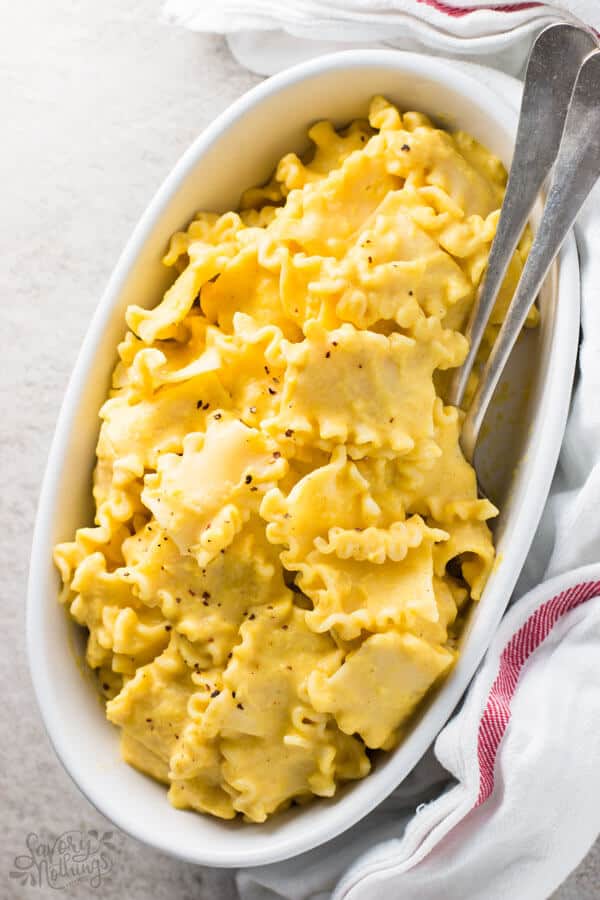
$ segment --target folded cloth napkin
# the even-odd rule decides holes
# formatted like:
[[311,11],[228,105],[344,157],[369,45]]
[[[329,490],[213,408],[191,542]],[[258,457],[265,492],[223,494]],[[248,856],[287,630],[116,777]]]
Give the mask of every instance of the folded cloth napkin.
[[526,0],[522,2],[505,2],[493,0],[292,0],[165,0],[163,10],[166,20],[199,31],[212,31],[226,34],[232,51],[242,64],[260,74],[270,74],[303,59],[342,47],[357,46],[384,46],[412,50],[422,50],[466,59],[481,55],[494,56],[493,65],[516,75],[525,58],[532,34],[558,18],[583,21],[600,30],[600,3],[596,0],[558,0],[548,3]]
[[[578,375],[559,466],[542,520],[511,606],[470,688],[462,709],[440,734],[434,746],[393,795],[356,826],[329,843],[290,861],[237,873],[242,900],[347,900],[418,900],[528,900],[546,899],[576,865],[600,832],[600,693],[596,687],[600,640],[600,472],[600,228],[600,188],[598,184],[577,222],[576,235],[581,268],[582,328]],[[497,90],[504,100],[519,105],[521,83],[498,70],[521,70],[533,33],[553,19],[577,16],[592,26],[600,27],[600,4],[595,0],[567,0],[549,5],[533,2],[500,4],[431,0],[350,0],[281,2],[274,0],[166,0],[166,16],[196,29],[226,31],[237,57],[257,72],[270,72],[297,61],[359,41],[361,46],[392,44],[467,57],[482,53],[495,70],[456,62]]]

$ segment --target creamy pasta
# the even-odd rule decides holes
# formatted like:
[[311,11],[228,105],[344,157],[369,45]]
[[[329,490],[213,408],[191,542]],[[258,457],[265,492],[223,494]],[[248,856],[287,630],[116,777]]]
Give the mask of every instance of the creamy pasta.
[[[383,98],[373,99],[368,118],[339,131],[326,121],[309,129],[313,152],[304,160],[292,153],[282,158],[270,183],[244,193],[239,213],[200,213],[184,232],[174,234],[164,261],[175,270],[173,285],[155,308],[130,307],[109,396],[103,406],[93,485],[96,520],[54,551],[64,585],[62,598],[74,619],[88,630],[87,662],[98,674],[109,720],[121,729],[123,759],[168,786],[174,806],[259,822],[294,801],[333,795],[339,783],[368,775],[374,750],[396,746],[425,696],[454,665],[464,609],[480,597],[495,557],[488,521],[498,511],[477,493],[476,475],[459,450],[462,413],[443,401],[447,372],[462,363],[468,347],[463,331],[496,227],[507,174],[498,160],[466,134],[440,131],[422,113],[400,112]],[[515,254],[484,342],[489,349],[520,273],[530,240],[527,235]]]

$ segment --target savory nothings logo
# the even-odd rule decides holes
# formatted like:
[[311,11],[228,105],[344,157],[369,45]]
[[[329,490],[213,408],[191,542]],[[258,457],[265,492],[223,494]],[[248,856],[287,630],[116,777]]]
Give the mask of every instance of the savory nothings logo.
[[94,829],[66,831],[57,837],[41,837],[34,832],[30,832],[25,839],[26,852],[15,857],[10,877],[19,881],[23,886],[42,887],[46,886],[61,891],[76,882],[86,882],[91,888],[98,888],[113,870],[115,858],[119,851],[120,836],[111,830],[101,833]]

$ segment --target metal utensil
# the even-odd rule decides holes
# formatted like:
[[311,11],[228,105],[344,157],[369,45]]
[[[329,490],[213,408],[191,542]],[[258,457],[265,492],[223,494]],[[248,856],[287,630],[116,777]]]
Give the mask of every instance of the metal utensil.
[[513,161],[495,238],[492,245],[485,275],[466,330],[470,348],[465,362],[455,373],[447,400],[454,405],[461,405],[466,387],[484,332],[511,258],[522,234],[539,192],[555,161],[573,88],[583,60],[597,45],[591,33],[566,23],[556,23],[543,30],[533,45],[528,61]]
[[600,175],[600,50],[597,49],[586,57],[579,70],[564,124],[564,128],[541,221],[518,285],[466,416],[461,436],[461,444],[466,458],[472,460],[478,435],[488,407],[508,358],[550,267],[589,193]]

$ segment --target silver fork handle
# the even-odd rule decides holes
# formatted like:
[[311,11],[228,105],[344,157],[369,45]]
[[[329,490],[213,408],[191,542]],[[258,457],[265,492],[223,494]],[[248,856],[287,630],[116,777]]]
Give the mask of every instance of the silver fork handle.
[[588,56],[581,67],[567,115],[563,134],[545,207],[537,233],[508,312],[482,374],[480,382],[463,424],[461,439],[463,451],[468,460],[472,460],[477,438],[489,404],[512,349],[551,265],[584,202],[600,175],[600,49]]
[[532,48],[528,61],[513,160],[497,230],[491,249],[487,267],[466,331],[470,346],[465,362],[454,374],[447,401],[454,405],[461,405],[469,377],[486,327],[509,264],[540,190],[556,158],[569,102],[577,74],[584,59],[597,45],[591,33],[567,23],[558,23],[549,26],[541,32]]

